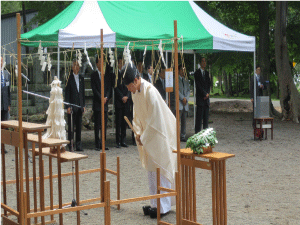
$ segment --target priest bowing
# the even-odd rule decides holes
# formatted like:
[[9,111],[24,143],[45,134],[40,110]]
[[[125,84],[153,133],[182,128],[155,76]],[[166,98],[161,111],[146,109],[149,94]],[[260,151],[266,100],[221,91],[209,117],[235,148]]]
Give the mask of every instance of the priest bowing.
[[[123,66],[121,73],[124,83],[132,94],[132,99],[134,104],[133,109],[133,127],[137,134],[135,138],[138,148],[141,162],[143,167],[148,171],[149,187],[151,195],[156,194],[157,190],[156,183],[156,168],[160,168],[161,174],[161,187],[170,188],[174,187],[175,179],[176,155],[171,151],[176,150],[176,120],[173,114],[170,110],[158,91],[152,84],[140,77],[139,72],[133,64],[130,62]],[[144,206],[143,209],[145,215],[150,215],[151,218],[156,218],[157,214],[157,199],[153,199],[151,202],[151,206]],[[160,212],[162,215],[168,213],[171,209],[171,205],[176,201],[171,201],[171,197],[161,198],[161,208]]]

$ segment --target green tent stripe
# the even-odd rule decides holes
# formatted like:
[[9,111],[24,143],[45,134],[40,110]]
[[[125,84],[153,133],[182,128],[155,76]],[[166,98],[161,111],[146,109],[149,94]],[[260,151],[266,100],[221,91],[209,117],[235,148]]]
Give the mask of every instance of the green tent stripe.
[[[24,34],[20,34],[22,39],[27,39],[31,41],[40,41],[38,40],[47,41],[52,41],[57,42],[58,40],[58,35],[59,29],[62,29],[68,26],[74,19],[77,15],[83,3],[83,1],[75,1],[71,4],[64,10],[56,16],[44,24],[40,26],[35,29]],[[29,43],[23,42],[22,45],[36,47],[40,44],[39,43],[33,42]],[[45,42],[41,44],[44,46],[57,46],[57,43],[50,43],[52,42],[46,43]]]
[[[99,6],[108,24],[113,31],[116,32],[116,42],[124,42],[142,40],[147,40],[170,39],[174,37],[174,20],[177,20],[178,29],[177,27],[178,38],[184,35],[184,49],[192,49],[199,48],[199,44],[206,49],[213,49],[213,38],[202,25],[187,1],[179,1],[175,2],[169,1],[146,1],[142,2],[134,1],[125,1],[119,2],[109,1],[111,2],[98,1]],[[144,42],[143,44],[151,45],[151,42]],[[171,45],[165,47],[165,49],[171,49]],[[201,37],[201,41],[196,40]]]

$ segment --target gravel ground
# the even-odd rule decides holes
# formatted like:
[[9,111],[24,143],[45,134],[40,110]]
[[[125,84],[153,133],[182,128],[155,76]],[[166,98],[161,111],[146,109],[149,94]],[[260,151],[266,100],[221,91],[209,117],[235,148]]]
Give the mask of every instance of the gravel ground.
[[[300,156],[299,125],[291,122],[274,120],[274,140],[270,140],[270,130],[268,134],[268,140],[254,141],[250,113],[210,113],[210,126],[216,130],[219,142],[214,151],[233,153],[235,157],[227,160],[227,197],[228,225],[262,225],[266,224],[291,225],[300,224],[300,193],[299,189],[300,179]],[[115,148],[115,136],[108,134],[114,131],[108,128],[107,145],[110,149],[107,153],[107,168],[116,171],[116,157],[120,156],[121,172],[121,199],[144,196],[149,195],[147,173],[140,164],[137,148],[127,140],[128,148]],[[196,169],[197,189],[197,221],[202,224],[212,224],[211,183],[210,171]],[[123,204],[119,212],[114,205],[111,209],[111,224],[126,224],[131,225],[156,224],[156,220],[143,215],[141,206],[149,204],[147,200],[133,203]],[[99,168],[100,164],[99,152],[94,151],[94,142],[93,131],[84,131],[82,135],[84,150],[82,154],[88,155],[88,159],[84,159],[79,162],[80,170]],[[100,177],[99,173],[80,175],[80,200],[95,198],[100,196]],[[81,211],[81,224],[104,224],[104,208],[86,210],[87,216]],[[14,149],[7,145],[6,163],[7,181],[15,178]],[[63,177],[63,203],[70,202],[73,198],[73,192],[72,177]],[[8,203],[11,207],[16,208],[15,185],[11,184],[8,187]],[[111,183],[111,198],[116,200],[116,177],[108,173],[107,178]],[[64,225],[70,225],[76,224],[76,212],[64,214]],[[162,219],[167,222],[176,224],[176,207],[174,206],[169,214]],[[189,116],[187,124],[187,137],[194,135],[193,118]],[[62,163],[62,173],[72,172],[72,163]],[[49,205],[49,181],[45,180],[45,197],[46,205]],[[57,179],[54,179],[54,204],[58,204]],[[48,175],[48,158],[44,156],[45,166],[45,174]],[[56,160],[53,160],[53,174],[57,174]],[[127,129],[127,139],[131,136],[131,132]],[[33,197],[32,182],[29,189]],[[30,164],[30,176],[32,176],[32,164]],[[58,225],[58,215],[54,215]],[[181,143],[181,147],[185,147],[185,143]]]

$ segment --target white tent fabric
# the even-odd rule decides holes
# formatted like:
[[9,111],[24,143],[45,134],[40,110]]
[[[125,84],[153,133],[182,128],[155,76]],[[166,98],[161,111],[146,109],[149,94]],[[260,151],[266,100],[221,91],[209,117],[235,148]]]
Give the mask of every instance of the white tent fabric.
[[59,30],[58,41],[59,47],[68,48],[82,48],[86,46],[88,48],[100,47],[100,30],[103,29],[103,36],[105,44],[105,47],[115,47],[116,37],[116,33],[112,31],[107,23],[99,6],[97,1],[84,1],[83,5],[75,18],[66,28]]
[[216,20],[208,14],[198,6],[193,1],[189,1],[192,8],[199,20],[205,28],[213,37],[213,50],[238,51],[244,51],[255,52],[255,36],[248,36],[235,31],[225,26]]

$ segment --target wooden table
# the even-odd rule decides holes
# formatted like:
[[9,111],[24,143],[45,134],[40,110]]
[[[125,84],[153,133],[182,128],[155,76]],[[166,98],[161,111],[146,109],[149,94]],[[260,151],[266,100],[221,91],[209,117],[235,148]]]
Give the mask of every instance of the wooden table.
[[[58,174],[58,182],[59,204],[59,208],[62,209],[62,192],[61,167],[61,163],[66,162],[70,162],[75,161],[75,166],[76,188],[76,199],[77,205],[80,205],[79,186],[79,160],[84,159],[89,157],[86,155],[79,154],[72,152],[66,151],[62,153],[60,152],[61,148],[60,148],[62,144],[67,144],[70,142],[67,140],[62,140],[49,138],[42,140],[43,147],[42,150],[42,155],[45,155],[49,157],[49,170],[50,192],[50,209],[53,210],[53,192],[52,169],[52,158],[57,158]],[[35,149],[35,143],[38,143],[38,139],[36,135],[29,135],[27,140],[33,142],[32,149],[33,160],[39,151]],[[50,147],[55,147],[53,146],[57,147],[57,153],[50,153]],[[80,211],[77,211],[77,224],[80,225]],[[63,215],[59,214],[60,225],[64,224],[63,223]],[[37,179],[33,178],[35,184],[36,180]],[[35,206],[35,212],[38,210]],[[51,217],[53,221],[53,214]],[[36,202],[36,196],[35,199]]]
[[[265,131],[265,137],[267,140],[267,129],[271,129],[271,138],[273,141],[273,120],[275,120],[271,117],[267,117],[265,118],[254,118],[254,128],[255,126],[254,133],[254,141],[255,139],[255,129],[260,128],[260,129],[264,129]],[[262,140],[261,136],[260,139],[261,140]],[[269,122],[271,123],[268,123]]]
[[[223,153],[219,152],[215,152],[204,154],[194,154],[191,149],[181,149],[181,163],[182,165],[181,170],[182,188],[181,192],[182,204],[182,217],[183,221],[182,224],[197,224],[196,211],[196,185],[195,168],[199,168],[209,170],[211,170],[212,184],[212,203],[213,221],[213,225],[227,225],[227,212],[226,189],[226,171],[225,160],[235,156],[234,154]],[[210,160],[208,161],[196,160],[200,158]]]
[[[28,133],[32,133],[37,132],[38,134],[38,143],[41,143],[42,143],[42,132],[46,129],[51,127],[50,125],[31,123],[26,122],[22,122],[22,126],[24,137],[25,160],[25,171],[26,181],[27,203],[27,212],[30,212],[30,195],[29,184],[29,173],[28,150],[28,146],[27,137]],[[41,209],[44,209],[44,188],[43,190],[44,182],[44,177],[42,176],[43,168],[41,167],[42,163],[42,145],[40,144],[39,147],[40,153],[39,151],[40,156],[39,160],[40,164],[39,170],[40,180],[40,193]],[[15,146],[15,152],[16,178],[17,200],[17,206],[19,207],[20,196],[19,195],[19,171],[18,148],[19,147]],[[15,130],[13,131],[18,131],[19,127],[19,120],[10,120],[8,121],[1,121],[1,128],[4,129],[11,128]],[[2,172],[3,174],[3,184],[4,186],[6,181],[5,178],[5,167]],[[5,164],[5,154],[2,150],[2,160],[4,160],[4,166]],[[44,218],[42,216],[42,224],[45,224]],[[6,193],[3,192],[3,194],[6,199]],[[30,218],[28,222],[30,225]],[[18,211],[20,211],[19,209],[18,207]]]

